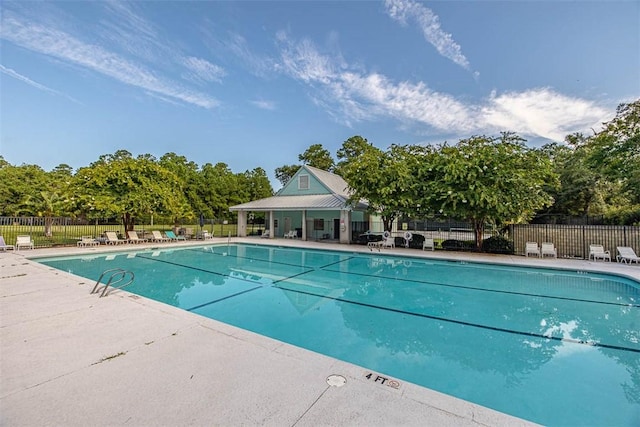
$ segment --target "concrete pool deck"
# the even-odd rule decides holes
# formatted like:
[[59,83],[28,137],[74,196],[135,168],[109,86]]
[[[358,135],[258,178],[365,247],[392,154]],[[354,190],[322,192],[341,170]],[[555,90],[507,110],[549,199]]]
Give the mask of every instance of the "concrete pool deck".
[[[204,243],[198,241],[172,244],[133,245],[90,248],[61,248],[0,252],[0,425],[12,426],[35,425],[95,426],[108,425],[258,425],[291,426],[346,425],[523,426],[531,423],[462,400],[402,381],[397,389],[373,380],[378,373],[253,333],[123,291],[113,292],[107,299],[88,294],[94,282],[33,262],[30,258],[159,248]],[[497,263],[556,267],[621,274],[640,281],[640,267],[613,263],[445,252],[427,252],[400,248],[383,249],[381,253]],[[366,247],[278,239],[274,240],[247,238],[230,241],[367,252]],[[227,243],[228,239],[216,239],[206,244]]]

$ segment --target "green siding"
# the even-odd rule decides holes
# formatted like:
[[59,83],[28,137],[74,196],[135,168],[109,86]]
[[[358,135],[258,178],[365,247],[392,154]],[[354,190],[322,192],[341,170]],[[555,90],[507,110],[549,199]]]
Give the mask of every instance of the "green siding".
[[[304,195],[332,194],[324,185],[305,169],[301,168],[282,189],[279,193],[279,195],[287,196]],[[307,175],[309,178],[309,189],[303,190],[298,189],[298,175]]]

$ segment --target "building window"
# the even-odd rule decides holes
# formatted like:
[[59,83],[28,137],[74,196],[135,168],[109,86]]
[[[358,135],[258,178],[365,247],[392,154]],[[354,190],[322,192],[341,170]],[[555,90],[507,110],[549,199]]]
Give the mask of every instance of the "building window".
[[314,230],[324,230],[324,219],[314,219]]
[[308,190],[309,188],[309,176],[307,175],[299,175],[298,178],[298,189],[301,190]]

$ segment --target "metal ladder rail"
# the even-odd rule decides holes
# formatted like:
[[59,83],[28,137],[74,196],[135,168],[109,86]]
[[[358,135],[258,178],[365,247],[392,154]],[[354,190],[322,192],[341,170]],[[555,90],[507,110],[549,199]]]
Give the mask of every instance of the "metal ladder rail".
[[[100,298],[108,295],[111,291],[122,288],[130,284],[134,281],[135,277],[134,273],[120,268],[112,268],[104,271],[96,283],[90,294],[93,294],[99,292],[99,289],[98,289],[102,279],[107,273],[112,272],[112,273],[107,282],[102,289],[102,294],[101,292]],[[130,275],[131,277],[129,281],[121,285],[116,287],[115,285],[121,282],[125,279],[127,275]],[[107,291],[110,285],[112,287],[107,294]],[[118,277],[114,283],[113,280]]]

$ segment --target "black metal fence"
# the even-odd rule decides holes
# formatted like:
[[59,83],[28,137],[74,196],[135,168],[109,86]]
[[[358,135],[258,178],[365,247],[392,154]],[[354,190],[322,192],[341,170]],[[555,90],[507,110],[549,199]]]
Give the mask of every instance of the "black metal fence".
[[[503,231],[489,227],[485,229],[484,239],[501,234],[512,242],[515,254],[523,255],[526,242],[552,242],[556,246],[559,257],[587,259],[589,255],[589,246],[593,244],[602,245],[615,258],[618,246],[629,246],[640,254],[640,226],[590,225],[568,224],[523,224],[511,226]],[[15,244],[17,235],[30,235],[36,247],[68,246],[75,245],[82,236],[100,237],[105,231],[115,231],[123,236],[125,231],[121,222],[117,219],[95,219],[28,217],[0,217],[0,234],[8,245]],[[406,231],[433,238],[437,245],[447,240],[473,241],[475,237],[471,223],[453,220],[400,220],[397,224],[397,228],[391,233],[393,237],[402,237]],[[237,224],[215,219],[202,219],[202,226],[199,219],[191,220],[174,220],[156,217],[135,226],[135,229],[143,234],[152,230],[174,230],[180,234],[195,235],[198,231],[206,230],[215,236],[237,236]],[[351,243],[359,242],[359,236],[371,230],[383,230],[382,223],[352,222],[352,230]]]
[[[91,236],[95,238],[102,236],[105,231],[114,231],[120,235],[125,235],[125,230],[121,221],[117,218],[101,219],[89,219],[58,217],[0,217],[0,234],[8,245],[14,245],[18,235],[29,235],[36,247],[70,246],[75,245],[82,236]],[[206,230],[214,236],[237,236],[237,224],[223,220],[211,219],[180,220],[176,221],[168,218],[160,218],[156,217],[135,225],[134,229],[143,235],[153,230],[172,230],[178,234],[195,236],[199,231]]]
[[638,253],[640,249],[640,226],[585,225],[541,224],[527,224],[525,225],[513,225],[510,229],[510,237],[514,244],[516,254],[524,254],[526,242],[536,242],[540,244],[544,242],[552,242],[556,246],[558,257],[569,258],[579,258],[586,259],[589,255],[589,245],[604,245],[604,249],[610,252],[613,260],[617,253],[617,247],[624,246],[631,247]]

